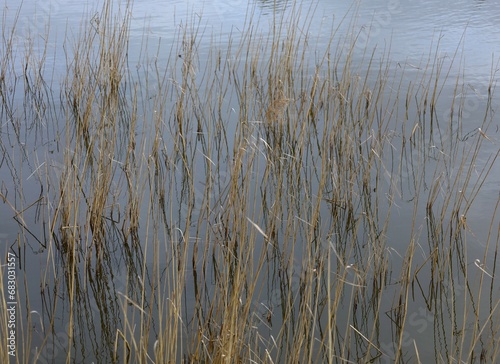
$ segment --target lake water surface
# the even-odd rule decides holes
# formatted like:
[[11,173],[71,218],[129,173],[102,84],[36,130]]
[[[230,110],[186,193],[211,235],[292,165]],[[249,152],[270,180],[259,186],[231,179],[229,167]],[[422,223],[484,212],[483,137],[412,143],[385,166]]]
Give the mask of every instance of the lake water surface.
[[[0,207],[0,238],[5,252],[13,250],[17,255],[19,297],[18,320],[18,344],[24,330],[32,334],[32,342],[23,342],[25,362],[65,362],[70,349],[72,362],[112,362],[117,328],[123,329],[122,297],[125,290],[139,302],[142,292],[150,292],[158,273],[152,267],[163,250],[145,249],[139,244],[124,253],[121,230],[113,225],[105,233],[111,252],[102,267],[83,264],[85,252],[75,264],[81,268],[77,274],[81,287],[64,286],[64,266],[68,264],[60,244],[57,249],[46,244],[52,222],[51,214],[59,208],[51,201],[38,208],[47,189],[53,192],[64,179],[65,147],[63,142],[66,130],[61,93],[73,55],[73,43],[82,28],[97,21],[103,2],[59,1],[40,2],[3,2],[3,29],[17,28],[12,46],[16,58],[0,90],[13,99],[13,109],[2,108],[1,119],[2,160],[0,164],[1,192],[4,200]],[[445,145],[454,137],[465,147],[481,136],[485,110],[490,108],[492,117],[479,155],[474,161],[470,186],[482,180],[483,167],[489,165],[499,152],[500,123],[496,115],[499,97],[489,98],[489,92],[498,79],[500,44],[500,3],[496,1],[325,1],[185,1],[136,0],[132,5],[126,67],[132,75],[126,82],[138,81],[152,99],[159,84],[154,78],[146,82],[145,75],[159,70],[175,79],[180,71],[171,60],[172,49],[178,50],[179,34],[194,27],[198,32],[193,77],[201,82],[210,76],[203,73],[215,51],[227,57],[223,62],[236,63],[242,55],[228,52],[229,46],[245,39],[250,13],[256,37],[272,34],[275,19],[288,19],[293,14],[304,21],[296,33],[304,37],[313,50],[307,53],[305,79],[311,80],[328,46],[356,40],[350,56],[354,68],[353,77],[363,76],[371,58],[374,71],[387,64],[396,72],[388,75],[407,87],[437,64],[442,65],[436,115],[439,120],[446,120],[450,114],[460,114],[460,122],[451,124],[449,136],[443,137]],[[498,243],[499,215],[495,210],[500,196],[500,168],[494,163],[468,211],[461,227],[467,237],[463,256],[451,258],[449,276],[458,280],[445,284],[455,295],[445,292],[439,302],[457,299],[453,305],[432,305],[426,292],[440,278],[425,265],[431,260],[432,222],[441,218],[431,215],[424,202],[415,207],[408,182],[413,178],[408,170],[394,182],[389,167],[393,161],[384,158],[384,172],[372,194],[381,198],[380,215],[392,212],[385,234],[385,249],[392,253],[391,274],[378,307],[389,332],[397,319],[392,311],[399,293],[398,279],[405,253],[411,239],[418,237],[413,265],[427,269],[413,270],[414,282],[407,313],[403,347],[408,354],[401,362],[415,362],[414,343],[418,345],[421,362],[434,362],[449,340],[446,328],[463,326],[454,319],[465,317],[468,310],[477,310],[482,325],[494,316],[491,332],[498,332],[500,285],[491,273],[499,259],[486,242]],[[179,229],[198,237],[217,224],[217,216],[224,216],[223,204],[214,203],[214,217],[196,219],[184,230],[186,212],[203,217],[203,211],[191,211],[186,202],[185,174],[177,173],[168,181],[177,211],[169,217]],[[230,183],[230,153],[220,152],[221,160],[195,152],[198,169],[191,172],[196,203],[205,201],[202,187],[208,183],[202,166],[208,159],[219,168],[213,199],[224,196]],[[36,97],[27,105],[20,88],[25,73],[22,60],[28,52],[44,63],[40,73],[47,84],[40,98],[52,102],[39,109]],[[275,259],[259,282],[264,291],[253,306],[258,317],[268,315],[261,307],[280,306],[273,295],[283,281],[277,277],[281,261]],[[444,186],[451,186],[461,167],[451,165],[441,178],[432,167],[446,151],[427,143],[425,147],[429,152],[429,173],[422,181],[430,186],[439,178]],[[465,297],[474,289],[460,278],[455,266],[468,267],[472,281],[486,270],[488,295],[470,305]],[[235,95],[223,98],[227,138],[237,133],[241,106]],[[183,300],[186,322],[195,308],[196,285],[190,277],[206,267],[194,262],[188,271]],[[395,344],[392,332],[377,339],[381,362],[391,362]],[[328,222],[335,222],[328,203],[321,205],[325,234],[317,239],[328,245],[326,238],[336,239]],[[398,113],[391,122],[394,130],[386,151],[397,150],[404,136],[396,133],[405,117]],[[256,188],[248,193],[256,201],[264,200],[258,186],[267,175],[263,168],[254,168],[252,180]],[[271,326],[259,326],[259,335],[277,337],[285,319],[277,317]],[[135,242],[146,241],[159,222],[154,220],[140,225]],[[144,133],[157,110],[146,102],[136,113],[143,115]],[[116,208],[111,206],[109,220],[126,216],[123,198],[117,191]],[[310,173],[309,190],[299,191],[304,197],[316,194],[320,179],[305,167],[304,174]],[[350,307],[343,307],[336,323],[340,326],[350,326]],[[204,281],[207,298],[216,289],[216,277]],[[310,166],[321,151],[312,147],[303,164]],[[165,154],[173,153],[172,136],[164,132]],[[294,267],[300,267],[304,252],[291,252]],[[150,329],[152,352],[160,331],[159,325]],[[147,215],[153,203],[145,198],[138,208]],[[267,55],[266,42],[261,42],[252,52]],[[69,303],[67,294],[72,290],[86,292]],[[256,254],[268,243],[258,233]],[[370,323],[376,315],[368,309],[361,317]],[[372,89],[376,87],[378,74],[366,77]],[[73,337],[66,334],[70,320],[77,329]],[[455,216],[451,205],[446,211],[446,223]],[[117,1],[113,10],[118,14],[127,8]],[[195,330],[186,323],[183,341]],[[262,153],[256,157],[262,167],[269,159]],[[10,125],[12,118],[26,121],[17,128]],[[286,234],[280,230],[279,244],[286,246]],[[451,111],[449,105],[460,98],[462,105]],[[126,152],[115,156],[117,163],[124,163]],[[372,237],[371,232],[363,230],[360,239]],[[294,210],[294,206],[286,206],[282,216]],[[116,185],[124,184],[125,177],[116,177]],[[263,134],[253,134],[257,146]],[[153,191],[152,185],[144,185],[142,191]],[[439,310],[452,310],[454,314],[435,313]],[[168,235],[166,230],[157,235],[160,240]],[[7,52],[7,43],[3,40],[2,55]],[[299,291],[300,284],[292,282],[293,290]],[[183,163],[175,161],[165,171]],[[40,116],[42,109],[41,123],[30,122]],[[407,109],[417,114],[417,105]],[[143,307],[153,307],[155,298]],[[135,306],[128,302],[131,316]],[[108,281],[100,280],[102,276],[113,277]],[[485,328],[470,326],[471,331]]]

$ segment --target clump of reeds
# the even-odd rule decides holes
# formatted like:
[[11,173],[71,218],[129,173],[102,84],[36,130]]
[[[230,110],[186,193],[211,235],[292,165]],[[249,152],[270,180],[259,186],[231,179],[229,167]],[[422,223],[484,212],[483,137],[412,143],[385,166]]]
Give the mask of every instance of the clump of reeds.
[[[409,76],[406,70],[367,50],[356,64],[356,26],[352,24],[352,39],[339,40],[334,30],[325,49],[314,49],[309,30],[312,15],[300,20],[300,6],[274,18],[270,35],[258,32],[260,24],[250,9],[241,39],[228,39],[223,49],[214,38],[211,49],[200,54],[206,36],[200,19],[182,25],[165,60],[161,44],[151,60],[147,40],[136,67],[129,67],[128,44],[131,4],[116,10],[108,0],[99,15],[83,23],[79,37],[65,40],[67,75],[61,87],[63,125],[55,126],[61,139],[59,176],[51,175],[51,163],[32,172],[44,192],[36,206],[43,206],[40,223],[49,228],[44,240],[47,261],[41,284],[43,330],[35,335],[28,329],[20,362],[62,360],[73,363],[84,357],[103,362],[163,363],[168,362],[381,362],[472,361],[495,362],[498,358],[499,299],[494,283],[499,237],[496,231],[498,196],[484,244],[484,257],[470,262],[470,240],[478,234],[466,220],[494,166],[499,152],[482,161],[484,143],[495,143],[488,132],[493,116],[494,74],[489,85],[484,117],[477,133],[462,134],[462,120],[461,78],[454,83],[452,105],[443,104],[439,96],[449,83],[451,65],[436,57],[438,49],[431,48],[428,60]],[[3,90],[14,60],[9,41],[4,42],[1,68],[1,115],[12,123],[2,132],[27,133],[13,115],[15,100]],[[26,63],[26,98],[40,110],[52,99],[44,87],[42,67],[31,70]],[[19,181],[17,160],[7,156],[5,163],[14,181]],[[405,234],[396,236],[392,230],[402,215],[409,220]],[[431,351],[418,328],[439,338]],[[63,325],[64,343],[51,351]],[[25,197],[22,183],[17,185],[16,196]],[[395,237],[407,239],[407,244],[394,244]],[[36,350],[31,350],[31,337],[38,339]],[[10,30],[3,28],[4,39],[9,40]],[[441,118],[443,107],[452,111]],[[31,321],[32,310],[23,311]],[[24,203],[15,210],[27,211]],[[2,134],[2,150],[7,144]]]

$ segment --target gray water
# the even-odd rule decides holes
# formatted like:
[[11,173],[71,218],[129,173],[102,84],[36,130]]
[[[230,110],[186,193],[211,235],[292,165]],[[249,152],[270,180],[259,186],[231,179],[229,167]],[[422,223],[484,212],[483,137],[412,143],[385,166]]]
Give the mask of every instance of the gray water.
[[[351,15],[340,25],[346,14],[355,14],[356,32],[360,32],[357,46],[360,51],[376,47],[381,51],[391,49],[391,59],[396,62],[409,62],[416,65],[439,42],[440,56],[463,58],[465,62],[465,75],[476,87],[489,79],[493,60],[500,50],[498,39],[499,31],[497,24],[500,20],[500,3],[491,1],[391,1],[317,1],[309,31],[317,41],[319,49],[328,42],[332,27],[341,26],[341,32],[347,30]],[[134,2],[130,37],[132,49],[139,47],[146,33],[152,44],[158,39],[167,47],[181,25],[199,20],[206,34],[221,35],[221,39],[230,34],[237,40],[248,10],[253,8],[265,33],[265,28],[276,14],[273,10],[275,5],[279,13],[289,11],[293,7],[301,6],[305,13],[309,12],[311,2],[305,1],[299,4],[289,1],[258,1],[254,2],[240,1],[138,1]],[[58,1],[40,3],[24,2],[18,21],[18,33],[20,44],[15,45],[19,48],[30,33],[37,47],[37,33],[43,34],[50,23],[51,45],[56,52],[51,62],[56,68],[65,63],[61,45],[56,42],[67,31],[76,34],[83,15],[98,14],[102,2]],[[7,25],[11,24],[17,6],[6,1],[5,6],[8,10]]]
[[[332,29],[338,29],[338,37],[348,39],[358,35],[354,58],[361,60],[366,50],[375,49],[376,56],[407,69],[408,77],[426,64],[428,55],[437,50],[437,56],[451,66],[450,84],[444,87],[442,99],[451,99],[456,78],[461,75],[468,86],[464,135],[477,129],[486,101],[490,78],[497,79],[498,57],[500,53],[500,2],[490,1],[334,1],[320,0],[313,8],[311,26],[306,29],[320,50],[328,45]],[[293,7],[301,6],[305,13],[309,11],[311,3],[305,1],[299,5],[289,1],[155,1],[135,0],[133,8],[129,49],[129,67],[150,67],[156,60],[160,65],[168,56],[168,51],[180,28],[198,21],[207,41],[201,43],[199,51],[201,63],[213,44],[209,36],[214,35],[217,43],[222,49],[230,34],[237,41],[249,10],[255,11],[261,33],[267,33],[274,17],[291,12]],[[43,40],[38,34],[44,34],[50,23],[49,42],[45,71],[51,78],[50,86],[57,94],[59,85],[65,74],[66,62],[62,41],[63,34],[78,34],[79,24],[91,22],[92,18],[81,16],[98,13],[102,2],[84,2],[73,0],[42,3],[25,1],[19,13],[15,48],[20,58],[29,49],[27,43],[41,56]],[[37,146],[28,150],[29,156],[26,160],[13,156],[23,171],[18,178],[23,180],[25,201],[36,201],[40,193],[31,175],[47,154],[54,158],[44,161],[56,171],[61,158],[55,142],[56,137],[48,129],[49,140],[55,141],[44,144],[44,149],[34,143],[33,136],[27,135],[21,142]],[[500,191],[500,168],[495,168],[488,178],[475,204],[469,213],[467,221],[474,231],[487,231],[492,210]],[[22,267],[32,279],[29,283],[31,309],[38,312],[42,304],[40,294],[40,273],[46,262],[38,255],[43,250],[38,241],[32,240]],[[0,207],[0,240],[8,246],[15,244],[20,225],[12,219],[13,211],[4,202]],[[389,248],[403,252],[405,242],[397,240],[409,226],[412,213],[403,206],[399,211],[399,222],[390,229],[391,238]],[[412,337],[418,338],[421,344],[427,340],[431,346],[432,337],[426,337],[423,328],[431,324],[432,319],[417,309],[424,303],[416,302]],[[498,151],[500,123],[496,119],[488,135],[491,141],[484,149],[480,162],[485,162],[489,155]],[[17,182],[4,164],[0,169],[0,182],[6,190],[14,190]],[[2,6],[7,12],[4,25],[8,28],[12,25],[18,4],[6,0]],[[469,264],[483,257],[481,243],[485,237],[477,234],[475,238],[476,248],[472,250]],[[35,224],[36,213],[24,215],[26,221]],[[146,54],[140,52],[146,35],[149,46]],[[6,145],[15,143],[2,133],[2,142]],[[34,329],[41,331],[42,323]]]

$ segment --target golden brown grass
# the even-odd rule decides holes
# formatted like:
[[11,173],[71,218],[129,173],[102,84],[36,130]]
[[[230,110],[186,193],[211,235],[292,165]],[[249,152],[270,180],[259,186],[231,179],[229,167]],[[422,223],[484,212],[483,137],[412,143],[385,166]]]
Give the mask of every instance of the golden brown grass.
[[[116,10],[107,1],[98,16],[84,21],[80,35],[64,39],[67,68],[60,95],[52,95],[45,85],[42,60],[35,62],[27,51],[23,86],[14,83],[13,31],[4,27],[1,70],[2,171],[8,171],[12,182],[2,189],[2,201],[11,205],[21,229],[14,250],[22,261],[32,259],[30,238],[36,238],[43,258],[39,295],[31,290],[19,307],[23,330],[19,329],[17,362],[127,362],[134,363],[213,362],[297,363],[310,362],[494,362],[498,360],[499,296],[495,278],[498,244],[498,196],[492,196],[492,215],[488,231],[476,231],[470,215],[496,163],[498,152],[487,153],[489,143],[497,143],[489,131],[493,120],[494,71],[479,131],[463,133],[464,81],[459,76],[451,83],[451,64],[437,57],[439,44],[413,73],[391,64],[389,52],[381,58],[367,49],[361,61],[355,54],[356,36],[339,41],[334,29],[327,46],[315,50],[309,30],[313,16],[297,17],[314,9],[293,8],[287,20],[276,15],[272,34],[260,34],[258,21],[250,9],[241,39],[226,39],[222,49],[214,34],[209,51],[199,53],[208,36],[198,19],[181,26],[166,59],[160,46],[151,60],[151,43],[146,39],[136,66],[127,58],[131,4]],[[23,93],[24,102],[48,113],[35,112],[39,131],[50,125],[58,139],[55,155],[44,152],[44,163],[33,157],[23,140],[32,130],[23,126],[12,92]],[[34,203],[26,198],[32,183],[42,191]],[[5,338],[5,301],[0,301],[3,322],[0,337]],[[452,106],[441,101],[444,92],[452,92]],[[483,257],[470,256],[480,240]],[[392,231],[404,218],[404,234]],[[32,270],[20,271],[19,276],[34,279]],[[43,145],[47,130],[36,136]],[[7,354],[2,346],[0,358],[7,363]],[[53,101],[59,97],[63,105],[57,110]],[[12,141],[16,154],[6,153]],[[49,121],[55,116],[64,123]]]

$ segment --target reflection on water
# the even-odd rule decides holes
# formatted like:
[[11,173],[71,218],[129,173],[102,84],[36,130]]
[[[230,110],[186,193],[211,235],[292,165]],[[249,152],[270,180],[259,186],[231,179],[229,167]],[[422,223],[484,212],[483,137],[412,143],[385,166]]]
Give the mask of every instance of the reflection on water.
[[[19,353],[24,362],[220,362],[224,360],[290,362],[439,362],[449,360],[492,362],[499,357],[498,340],[500,289],[496,281],[498,206],[498,122],[494,119],[496,69],[480,50],[495,51],[495,4],[465,1],[453,5],[430,2],[367,2],[319,1],[310,12],[307,1],[300,7],[288,1],[209,1],[201,2],[135,2],[133,9],[92,5],[84,9],[75,3],[48,9],[24,7],[19,25],[37,19],[31,30],[22,26],[11,39],[21,57],[3,42],[0,87],[2,206],[2,239],[19,260]],[[49,21],[54,31],[42,39],[25,36]],[[350,9],[358,11],[347,17],[332,40],[330,32]],[[87,14],[80,26],[65,22],[80,13]],[[109,19],[124,19],[118,28]],[[253,21],[245,17],[249,6]]]

